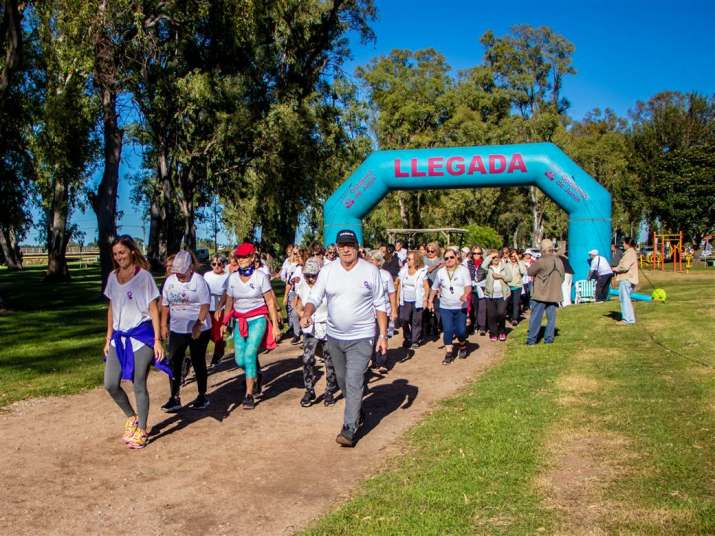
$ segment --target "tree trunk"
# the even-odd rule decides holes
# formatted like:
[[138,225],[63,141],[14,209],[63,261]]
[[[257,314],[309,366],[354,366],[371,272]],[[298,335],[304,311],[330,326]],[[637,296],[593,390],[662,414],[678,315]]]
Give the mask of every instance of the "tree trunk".
[[12,75],[20,66],[22,62],[22,48],[23,44],[22,33],[22,9],[20,8],[18,0],[4,0],[3,18],[0,21],[0,43],[5,50],[5,57],[0,70],[0,96],[2,96],[10,85]]
[[47,238],[48,260],[48,267],[45,280],[69,280],[70,276],[66,258],[66,249],[72,235],[67,229],[67,220],[69,215],[68,190],[64,180],[58,176],[54,182],[48,229]]
[[153,269],[158,271],[162,266],[162,260],[159,252],[160,250],[161,218],[161,211],[160,202],[161,192],[158,190],[152,194],[150,202],[150,216],[149,239],[147,250],[148,259]]
[[22,263],[20,255],[18,254],[19,250],[17,246],[15,234],[13,229],[6,230],[0,227],[0,245],[6,264],[10,270],[22,270]]
[[540,202],[538,198],[538,189],[534,186],[529,186],[529,195],[530,207],[532,215],[532,246],[537,248],[543,237],[543,208],[540,206]]
[[[95,34],[95,83],[101,99],[103,115],[104,169],[97,193],[90,192],[89,198],[97,219],[98,227],[98,242],[99,246],[103,288],[113,267],[111,246],[117,234],[116,224],[119,171],[123,139],[123,132],[119,125],[116,107],[117,93],[117,73],[114,46],[104,27]],[[99,20],[105,21],[107,5],[107,0],[103,0],[99,6]]]

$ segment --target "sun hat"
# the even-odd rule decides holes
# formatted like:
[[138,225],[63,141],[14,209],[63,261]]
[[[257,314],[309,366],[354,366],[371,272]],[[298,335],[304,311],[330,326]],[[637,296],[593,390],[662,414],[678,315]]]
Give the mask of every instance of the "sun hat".
[[321,264],[318,258],[309,258],[305,263],[303,267],[302,271],[304,275],[317,275],[321,268]]
[[588,252],[589,255],[598,256],[599,253],[597,249],[593,249]]

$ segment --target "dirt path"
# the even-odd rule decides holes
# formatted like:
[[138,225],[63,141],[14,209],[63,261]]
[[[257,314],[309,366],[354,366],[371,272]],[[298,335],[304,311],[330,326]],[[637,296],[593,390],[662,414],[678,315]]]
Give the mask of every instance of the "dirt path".
[[[17,404],[0,415],[0,505],[0,534],[244,534],[281,535],[294,533],[350,495],[359,482],[382,467],[386,458],[399,451],[399,436],[434,407],[435,402],[454,393],[498,359],[503,347],[478,336],[472,336],[482,347],[448,367],[439,364],[443,355],[436,342],[419,349],[411,359],[400,361],[406,354],[401,350],[391,350],[390,361],[395,367],[383,378],[373,379],[365,403],[367,433],[354,449],[341,448],[333,441],[342,423],[343,401],[328,409],[321,404],[306,409],[298,406],[302,391],[302,368],[296,358],[300,349],[285,342],[275,351],[262,357],[266,385],[262,402],[250,413],[236,405],[241,400],[243,379],[230,361],[224,361],[220,371],[209,376],[210,409],[204,413],[186,409],[177,415],[165,415],[158,407],[167,399],[168,383],[163,375],[154,372],[150,380],[152,441],[144,451],[129,451],[120,441],[123,416],[102,388],[69,397],[41,399]],[[192,400],[196,393],[193,383],[182,390],[184,403]],[[322,379],[317,393],[325,387]]]

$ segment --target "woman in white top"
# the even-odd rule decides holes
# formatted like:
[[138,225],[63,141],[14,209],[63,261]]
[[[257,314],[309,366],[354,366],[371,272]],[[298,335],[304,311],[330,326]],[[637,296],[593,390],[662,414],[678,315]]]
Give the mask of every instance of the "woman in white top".
[[498,252],[493,252],[485,259],[485,263],[488,267],[485,289],[485,293],[487,300],[487,318],[489,329],[490,340],[494,341],[498,340],[505,341],[506,337],[505,324],[507,305],[511,295],[511,290],[509,284],[512,280],[512,270],[506,259],[502,258]]
[[[235,360],[238,367],[244,369],[246,381],[246,393],[243,403],[243,409],[255,409],[254,388],[258,374],[257,355],[262,345],[270,349],[275,347],[275,334],[279,333],[276,300],[269,278],[264,272],[254,269],[255,247],[249,243],[241,243],[234,252],[238,260],[238,270],[230,276],[226,296],[226,311],[221,329],[223,334],[232,317],[238,320],[233,333],[234,341]],[[271,325],[267,324],[270,317]]]
[[401,269],[396,282],[396,286],[399,303],[399,320],[402,324],[404,337],[403,346],[417,348],[421,342],[422,322],[422,312],[427,308],[429,296],[429,287],[428,276],[422,256],[417,251],[409,251],[406,257],[406,264]]
[[307,257],[307,250],[296,247],[294,247],[291,253],[291,260],[285,272],[286,276],[285,282],[284,301],[287,310],[289,326],[293,333],[291,344],[299,344],[301,333],[299,318],[294,310],[292,305],[295,300],[295,287],[301,282],[301,276],[302,266]]
[[[472,291],[471,286],[471,278],[468,270],[461,264],[457,252],[451,249],[446,249],[444,256],[445,266],[439,268],[430,293],[429,308],[434,311],[434,300],[439,294],[439,308],[443,329],[443,340],[445,345],[446,353],[442,363],[446,365],[452,363],[457,356],[463,359],[467,357],[466,344],[466,330],[468,302]],[[458,341],[458,355],[454,356],[452,343],[456,334]]]
[[[366,253],[367,258],[379,269],[386,306],[386,312],[388,320],[388,328],[387,333],[388,337],[392,337],[397,320],[398,311],[396,295],[396,290],[392,276],[387,270],[383,268],[385,261],[384,254],[379,250],[373,250]],[[387,356],[387,352],[375,352],[372,361],[373,368],[377,368],[380,373],[384,374],[388,372],[386,365]]]
[[[130,236],[119,236],[113,243],[112,250],[114,270],[109,275],[104,293],[109,300],[107,319],[107,332],[104,350],[105,359],[104,384],[105,388],[127,417],[123,437],[129,448],[139,449],[146,445],[148,436],[147,425],[149,402],[146,380],[152,360],[159,362],[165,357],[161,342],[159,310],[157,305],[158,289],[148,269],[149,265]],[[121,379],[132,380],[137,408],[136,413],[121,385]]]
[[220,362],[224,355],[225,349],[225,341],[221,333],[221,328],[223,317],[223,310],[225,303],[225,295],[228,285],[228,279],[230,275],[225,269],[226,261],[224,255],[214,255],[211,262],[211,266],[212,270],[204,274],[204,278],[209,288],[210,294],[209,317],[211,321],[211,339],[214,344],[214,349],[212,358],[209,369],[214,367]]
[[202,276],[195,272],[196,261],[191,252],[183,250],[176,254],[172,264],[172,273],[165,281],[162,292],[162,338],[168,339],[170,360],[173,373],[170,399],[161,407],[164,411],[172,413],[182,409],[179,393],[182,377],[182,369],[185,351],[189,348],[192,365],[195,372],[198,391],[198,397],[188,406],[193,409],[205,409],[210,404],[206,396],[207,386],[207,370],[205,358],[207,346],[210,339],[211,326],[209,318],[210,293],[208,285]]

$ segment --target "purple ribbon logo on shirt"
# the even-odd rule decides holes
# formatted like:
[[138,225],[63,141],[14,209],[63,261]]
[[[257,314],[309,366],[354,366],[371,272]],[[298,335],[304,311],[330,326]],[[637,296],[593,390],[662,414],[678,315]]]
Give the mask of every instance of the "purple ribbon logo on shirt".
[[132,291],[128,291],[127,294],[128,299],[131,300],[133,299],[133,295]]
[[369,285],[368,281],[363,281],[363,286],[368,289],[370,289],[370,285]]

